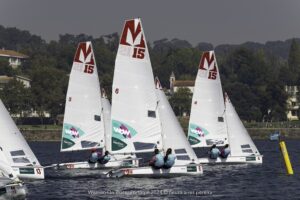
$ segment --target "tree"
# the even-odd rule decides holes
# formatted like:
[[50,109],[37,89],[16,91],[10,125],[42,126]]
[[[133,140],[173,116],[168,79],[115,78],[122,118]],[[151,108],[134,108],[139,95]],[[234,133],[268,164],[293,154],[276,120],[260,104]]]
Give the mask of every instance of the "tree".
[[291,73],[290,76],[291,81],[290,84],[295,85],[300,82],[298,79],[299,79],[300,69],[300,47],[298,43],[297,43],[295,39],[293,39],[291,44],[290,49],[288,60],[288,66]]
[[34,103],[34,107],[41,119],[42,123],[43,123],[42,119],[46,111],[50,112],[52,118],[55,119],[57,114],[61,114],[64,110],[65,98],[67,87],[67,76],[65,72],[53,68],[43,67],[45,68],[34,69],[31,74],[32,78],[32,86],[31,88],[33,96]]
[[184,112],[185,113],[190,114],[191,104],[192,98],[192,94],[189,88],[179,88],[171,97],[169,101],[174,111],[177,116],[182,116]]
[[21,82],[14,79],[13,79],[7,84],[6,84],[0,94],[2,100],[6,106],[10,113],[20,115],[21,117],[25,117],[26,115],[26,111],[29,111],[32,107],[31,100],[32,98],[31,93],[29,88],[25,88],[24,84]]

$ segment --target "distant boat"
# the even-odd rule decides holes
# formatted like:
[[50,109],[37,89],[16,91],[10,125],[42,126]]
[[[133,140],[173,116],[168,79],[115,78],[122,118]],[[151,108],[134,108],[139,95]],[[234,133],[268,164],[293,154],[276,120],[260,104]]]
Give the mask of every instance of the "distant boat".
[[0,99],[0,133],[1,137],[0,144],[0,161],[13,169],[14,173],[20,178],[33,179],[44,179],[44,168],[40,164],[38,160],[27,143],[22,134],[17,127],[4,105]]
[[[77,151],[95,149],[102,149],[103,152],[110,149],[109,145],[106,139],[110,137],[110,104],[103,89],[101,93],[99,80],[95,58],[91,42],[81,42],[78,46],[74,59],[69,81],[68,89],[66,98],[66,102],[63,126],[61,144],[61,152],[72,151]],[[90,163],[87,161],[62,163],[55,165],[61,169],[65,169],[82,168],[93,169],[97,168],[102,169],[121,166],[122,160],[116,160],[115,156],[111,161],[104,165],[98,163]]]
[[274,132],[276,133],[271,133],[270,135],[270,139],[271,141],[275,141],[280,139],[280,132],[278,131]]
[[215,144],[220,147],[224,146],[225,144],[229,144],[231,153],[227,158],[223,159],[219,158],[215,159],[209,159],[208,156],[204,158],[199,158],[201,163],[262,163],[262,156],[257,149],[231,103],[227,94],[225,96],[225,104],[224,100],[220,78],[215,56],[214,51],[207,52],[204,52],[201,59],[195,86],[189,128],[188,138],[193,147],[209,147]]
[[123,175],[140,177],[141,176],[154,176],[158,177],[165,176],[201,174],[203,168],[199,165],[195,154],[188,143],[181,128],[162,91],[155,88],[153,74],[147,44],[140,19],[132,19],[126,21],[122,32],[118,51],[116,59],[113,84],[112,105],[112,150],[114,154],[124,154],[154,152],[155,147],[164,152],[171,147],[177,158],[176,163],[171,169],[154,169],[149,166],[134,167],[122,169],[114,173],[123,172]]

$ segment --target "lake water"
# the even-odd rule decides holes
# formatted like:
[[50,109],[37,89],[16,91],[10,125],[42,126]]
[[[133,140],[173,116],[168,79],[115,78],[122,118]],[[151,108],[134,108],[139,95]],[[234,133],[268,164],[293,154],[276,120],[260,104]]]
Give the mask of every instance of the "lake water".
[[[290,140],[286,141],[287,146],[293,166],[295,175],[291,176],[287,176],[281,154],[280,154],[278,142],[273,142],[265,140],[258,140],[254,142],[264,157],[263,165],[238,165],[212,166],[204,165],[204,174],[199,176],[186,176],[170,178],[130,178],[110,179],[102,178],[98,174],[97,170],[81,170],[64,172],[51,170],[46,171],[46,180],[26,181],[28,192],[27,199],[123,199],[238,199],[300,199],[300,147],[300,140]],[[46,165],[63,161],[86,160],[89,154],[88,152],[74,153],[59,153],[60,143],[56,142],[32,142],[30,145],[42,164]]]

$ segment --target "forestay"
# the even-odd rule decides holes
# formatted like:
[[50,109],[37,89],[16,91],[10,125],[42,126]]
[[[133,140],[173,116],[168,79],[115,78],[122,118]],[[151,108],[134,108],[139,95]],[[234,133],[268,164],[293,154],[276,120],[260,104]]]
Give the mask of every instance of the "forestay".
[[159,114],[162,126],[162,133],[164,150],[171,148],[176,156],[175,166],[176,165],[188,164],[192,162],[197,162],[197,157],[194,151],[191,147],[182,128],[177,119],[167,99],[159,81],[156,77],[156,85],[157,93],[159,100]]
[[157,109],[158,105],[157,95],[156,97],[153,75],[147,44],[140,19],[133,19],[125,22],[124,28],[121,36],[115,64],[115,67],[113,83],[112,104],[112,150],[114,153],[139,152],[153,151],[155,146],[161,149],[161,127]]
[[12,167],[33,166],[41,166],[38,160],[30,148],[26,141],[9,114],[2,101],[0,99],[0,133],[1,137],[0,144],[0,158],[3,165],[8,165]]
[[73,62],[72,70],[71,71],[66,99],[65,113],[63,126],[61,146],[61,151],[70,151],[97,148],[102,148],[104,145],[104,123],[103,116],[101,113],[102,108],[100,87],[96,63],[91,42],[81,42],[78,46]]
[[228,143],[226,130],[224,101],[219,71],[216,60],[214,51],[203,52],[200,63],[195,83],[194,92],[192,100],[191,112],[188,133],[188,137],[190,144],[194,147],[205,147],[213,145],[211,144],[223,145]]
[[258,150],[253,142],[246,129],[241,121],[232,104],[227,94],[225,92],[226,117],[227,121],[227,122],[229,141],[230,146],[231,154],[232,157],[241,156],[260,155],[259,151]]

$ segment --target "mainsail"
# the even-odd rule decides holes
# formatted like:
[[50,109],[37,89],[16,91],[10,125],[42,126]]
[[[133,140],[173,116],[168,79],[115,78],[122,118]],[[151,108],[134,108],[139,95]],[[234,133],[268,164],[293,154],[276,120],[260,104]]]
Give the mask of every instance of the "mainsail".
[[0,101],[0,133],[1,137],[0,144],[0,158],[3,165],[8,165],[13,167],[32,166],[41,166],[38,160],[30,148],[23,136],[10,116],[7,110],[1,100]]
[[111,105],[107,97],[106,93],[104,89],[102,89],[102,95],[101,99],[102,103],[102,110],[104,123],[105,133],[105,149],[109,151],[111,151]]
[[214,51],[207,51],[209,52],[204,52],[201,58],[195,84],[194,92],[192,100],[192,105],[188,133],[188,137],[190,144],[194,147],[205,147],[213,145],[211,144],[223,145],[228,143],[227,137],[224,101],[218,66],[216,60]]
[[191,163],[192,161],[196,162],[198,160],[196,155],[194,151],[190,145],[183,130],[176,117],[167,99],[159,81],[156,77],[156,85],[157,93],[159,100],[159,114],[162,126],[162,134],[164,150],[166,151],[169,148],[171,148],[176,156],[176,161],[175,165]]
[[234,157],[239,156],[261,155],[260,154],[258,150],[253,142],[246,129],[241,121],[232,104],[227,94],[225,92],[226,118],[227,122],[229,141],[231,153],[232,154],[230,155]]
[[102,148],[104,145],[104,121],[102,113],[102,108],[100,87],[96,63],[91,42],[81,42],[78,46],[74,59],[69,81],[68,89],[66,98],[66,102],[61,145],[61,151],[71,151],[95,148]]
[[156,145],[156,147],[161,148],[161,127],[157,109],[158,107],[158,100],[156,94],[153,75],[147,44],[140,19],[132,19],[126,21],[122,33],[116,59],[114,73],[112,99],[112,141],[111,141],[113,153],[140,152],[152,151]]

